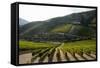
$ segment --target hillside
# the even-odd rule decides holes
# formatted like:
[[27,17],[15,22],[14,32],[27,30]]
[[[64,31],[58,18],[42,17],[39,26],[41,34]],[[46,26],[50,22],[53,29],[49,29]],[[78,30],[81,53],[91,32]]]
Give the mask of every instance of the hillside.
[[31,22],[22,26],[20,29],[20,38],[23,37],[31,37],[35,35],[35,34],[48,33],[64,33],[73,35],[84,36],[95,36],[96,34],[96,11],[94,10],[85,12],[77,13],[72,13],[72,14],[61,17],[52,18],[48,20],[44,21],[41,21]]

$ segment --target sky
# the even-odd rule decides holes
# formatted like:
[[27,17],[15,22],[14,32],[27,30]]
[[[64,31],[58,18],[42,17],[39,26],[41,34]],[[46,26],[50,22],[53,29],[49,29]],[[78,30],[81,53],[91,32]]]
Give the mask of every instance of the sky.
[[30,22],[35,21],[42,21],[47,20],[51,18],[63,16],[68,15],[74,13],[82,12],[94,10],[96,9],[87,8],[83,8],[69,7],[64,7],[50,6],[46,6],[34,5],[30,5],[20,4],[19,7],[19,18],[21,18]]

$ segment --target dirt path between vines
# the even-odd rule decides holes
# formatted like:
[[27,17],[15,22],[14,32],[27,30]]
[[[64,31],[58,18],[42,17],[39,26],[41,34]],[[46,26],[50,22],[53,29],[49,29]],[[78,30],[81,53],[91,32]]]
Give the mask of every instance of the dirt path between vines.
[[31,63],[32,53],[29,53],[25,54],[19,55],[19,64],[26,64]]

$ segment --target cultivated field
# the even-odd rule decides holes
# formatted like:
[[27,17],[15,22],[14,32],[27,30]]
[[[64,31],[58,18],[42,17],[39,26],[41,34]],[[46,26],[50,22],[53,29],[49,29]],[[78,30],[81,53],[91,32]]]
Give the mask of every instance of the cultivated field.
[[19,54],[20,52],[19,59],[19,64],[38,63],[42,63],[53,62],[57,62],[72,61],[78,61],[91,60],[95,60],[96,58],[96,41],[94,40],[85,40],[70,42],[33,42],[21,40],[19,43],[19,50],[20,48]]

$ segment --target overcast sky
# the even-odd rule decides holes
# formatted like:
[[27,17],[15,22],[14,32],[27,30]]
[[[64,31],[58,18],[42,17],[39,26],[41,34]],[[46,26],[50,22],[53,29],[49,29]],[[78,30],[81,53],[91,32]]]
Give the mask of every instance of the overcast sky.
[[47,6],[33,5],[25,5],[21,4],[20,6],[19,4],[19,17],[26,20],[30,22],[33,21],[41,21],[49,19],[55,17],[68,15],[68,14],[81,12],[86,11],[94,10],[96,9],[84,8],[68,7],[61,7],[51,6]]

